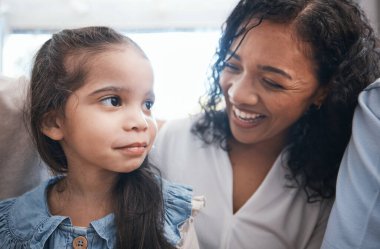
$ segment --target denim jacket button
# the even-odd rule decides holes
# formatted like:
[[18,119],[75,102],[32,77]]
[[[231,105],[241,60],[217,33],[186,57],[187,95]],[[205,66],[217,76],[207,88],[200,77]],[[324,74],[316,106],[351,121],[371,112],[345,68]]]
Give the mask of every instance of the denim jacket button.
[[87,249],[87,240],[86,238],[82,236],[80,236],[76,237],[73,241],[73,245],[74,249]]

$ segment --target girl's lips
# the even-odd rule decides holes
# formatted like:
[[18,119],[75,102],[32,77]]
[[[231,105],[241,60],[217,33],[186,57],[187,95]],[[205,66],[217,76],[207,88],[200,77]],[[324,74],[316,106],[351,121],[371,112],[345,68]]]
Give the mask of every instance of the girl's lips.
[[131,144],[124,146],[128,148],[139,147],[147,147],[147,143],[133,143]]
[[147,147],[148,147],[146,143],[133,143],[125,146],[117,147],[116,149],[121,151],[123,154],[132,155],[143,155],[146,151],[147,153]]
[[124,154],[137,155],[141,155],[145,153],[146,151],[146,147],[124,147],[126,148],[122,148],[121,150]]

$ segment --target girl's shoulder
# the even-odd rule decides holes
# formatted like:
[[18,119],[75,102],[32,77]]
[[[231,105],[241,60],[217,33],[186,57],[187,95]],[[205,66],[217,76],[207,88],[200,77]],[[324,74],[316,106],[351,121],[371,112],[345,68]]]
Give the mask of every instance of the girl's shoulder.
[[19,196],[21,197],[7,199],[0,202],[0,247],[6,245],[10,248],[14,248],[18,249],[30,247],[30,241],[34,234],[37,229],[35,225],[37,222],[35,215],[29,215],[30,212],[34,213],[35,211],[33,205],[27,201],[25,203],[25,195]]
[[199,210],[205,205],[205,201],[203,196],[193,196],[193,191],[191,186],[170,182],[161,178],[162,182],[162,187],[164,202],[164,210],[165,214],[164,229],[165,235],[171,244],[181,246],[189,236],[188,237],[188,233],[191,229],[194,217]]
[[[11,229],[10,228],[9,224],[11,221],[11,211],[13,208],[15,204],[16,200],[16,198],[9,198],[11,199],[7,199],[0,202],[0,247],[7,245],[14,245],[17,243],[17,239],[13,234]],[[27,245],[21,245],[20,243],[20,248]],[[19,248],[14,246],[11,248]]]
[[22,248],[29,248],[29,246],[34,245],[38,246],[41,242],[41,238],[37,239],[38,236],[44,237],[44,234],[52,231],[49,230],[54,230],[52,226],[55,221],[50,215],[46,203],[46,194],[45,196],[46,189],[54,180],[49,180],[36,188],[16,198],[7,199],[0,202],[0,249],[3,245],[7,245],[7,248],[13,248],[17,249]]

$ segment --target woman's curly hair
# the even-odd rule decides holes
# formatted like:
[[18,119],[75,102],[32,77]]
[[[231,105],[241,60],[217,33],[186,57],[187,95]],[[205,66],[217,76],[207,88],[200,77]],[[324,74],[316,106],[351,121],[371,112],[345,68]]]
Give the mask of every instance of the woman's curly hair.
[[226,112],[218,107],[223,101],[223,94],[219,81],[229,49],[237,37],[244,37],[253,27],[246,27],[248,21],[254,18],[258,20],[256,27],[264,20],[268,20],[272,22],[292,25],[297,41],[306,45],[305,53],[315,64],[316,76],[319,84],[329,90],[320,109],[313,107],[292,126],[289,136],[287,147],[287,163],[292,175],[287,176],[299,187],[304,188],[309,202],[334,197],[336,180],[340,162],[347,144],[351,135],[351,122],[359,93],[369,84],[380,76],[380,53],[376,36],[363,11],[353,0],[244,0],[239,2],[225,22],[209,80],[210,84],[206,102],[201,104],[204,114],[193,127],[192,131],[208,144],[214,143],[218,144],[224,149],[228,149],[227,140],[232,136],[229,126]]

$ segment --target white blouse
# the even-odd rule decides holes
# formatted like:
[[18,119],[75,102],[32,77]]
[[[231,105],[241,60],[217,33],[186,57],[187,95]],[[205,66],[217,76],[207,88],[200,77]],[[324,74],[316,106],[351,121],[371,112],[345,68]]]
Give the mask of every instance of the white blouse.
[[285,179],[285,175],[290,173],[285,166],[283,154],[279,156],[259,188],[234,215],[233,210],[233,181],[232,169],[227,152],[214,145],[205,145],[200,139],[193,135],[190,131],[194,118],[168,121],[160,131],[151,154],[152,162],[162,170],[163,177],[175,182],[191,185],[194,189],[194,195],[204,195],[206,199],[206,205],[197,216],[195,223],[195,227],[198,237],[200,248],[205,249],[213,248],[218,249],[247,249],[251,248],[264,249],[315,249],[320,248],[332,202],[326,201],[307,204],[306,195],[302,189],[285,187],[289,182]]

